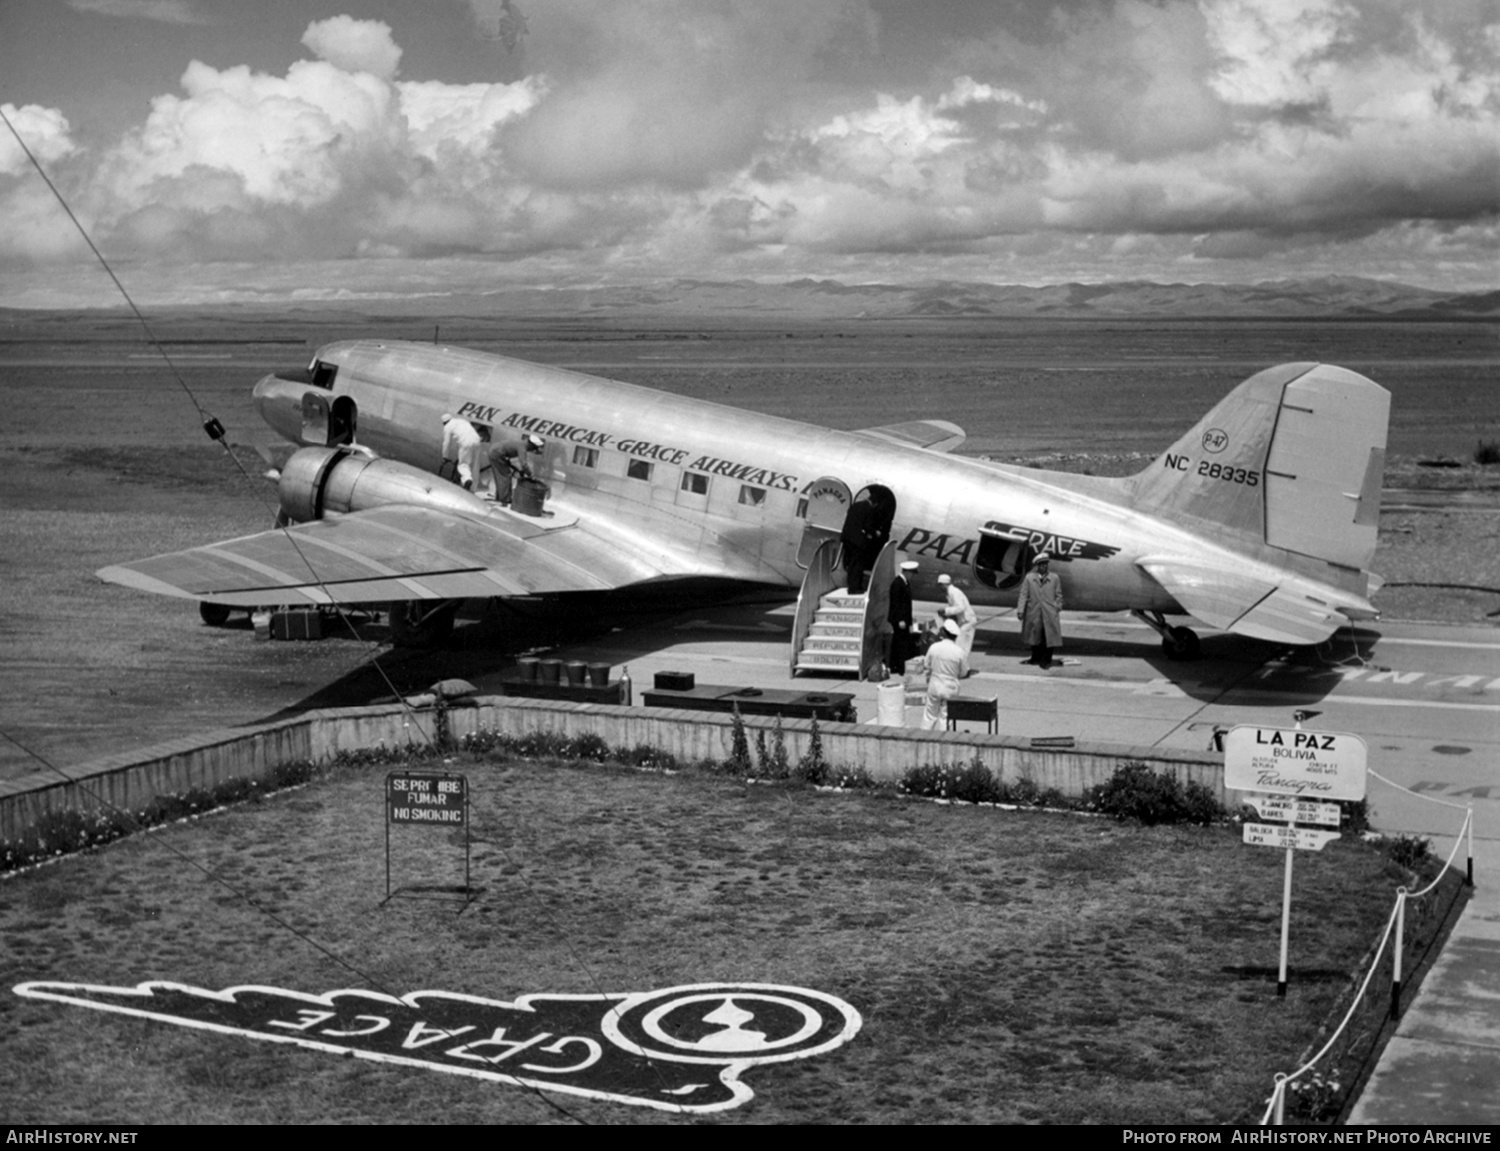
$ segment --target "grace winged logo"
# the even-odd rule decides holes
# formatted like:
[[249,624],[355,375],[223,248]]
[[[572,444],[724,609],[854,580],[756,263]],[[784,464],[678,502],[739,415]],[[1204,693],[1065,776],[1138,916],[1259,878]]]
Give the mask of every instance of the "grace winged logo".
[[841,999],[813,990],[769,984],[702,983],[647,992],[588,995],[528,995],[511,1002],[440,991],[419,991],[400,996],[353,988],[315,994],[248,984],[214,991],[168,981],[147,981],[131,987],[45,982],[22,983],[13,989],[20,996],[410,1067],[672,1111],[709,1112],[737,1107],[754,1096],[741,1075],[758,1064],[811,1058],[850,1041],[862,1025],[858,1011]]

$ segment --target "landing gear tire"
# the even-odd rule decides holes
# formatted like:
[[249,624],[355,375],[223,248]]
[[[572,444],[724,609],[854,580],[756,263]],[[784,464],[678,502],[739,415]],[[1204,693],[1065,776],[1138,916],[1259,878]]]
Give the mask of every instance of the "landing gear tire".
[[1198,635],[1189,628],[1179,626],[1169,628],[1162,640],[1162,651],[1168,659],[1176,661],[1189,661],[1198,658],[1200,650],[1200,641]]
[[229,619],[232,609],[226,605],[202,600],[199,605],[200,617],[205,625],[216,627],[223,626]]
[[405,648],[430,648],[438,646],[447,640],[453,631],[455,616],[460,603],[456,601],[434,603],[430,601],[393,601],[389,609],[389,624],[393,646]]

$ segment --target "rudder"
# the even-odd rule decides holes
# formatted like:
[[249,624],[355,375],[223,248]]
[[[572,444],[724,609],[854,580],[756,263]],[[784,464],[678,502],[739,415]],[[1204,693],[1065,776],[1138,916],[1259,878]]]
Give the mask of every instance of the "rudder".
[[1268,369],[1246,379],[1155,462],[1130,481],[1140,509],[1169,518],[1209,521],[1241,538],[1359,570],[1367,566],[1375,548],[1389,411],[1389,392],[1357,373],[1330,365],[1297,362]]

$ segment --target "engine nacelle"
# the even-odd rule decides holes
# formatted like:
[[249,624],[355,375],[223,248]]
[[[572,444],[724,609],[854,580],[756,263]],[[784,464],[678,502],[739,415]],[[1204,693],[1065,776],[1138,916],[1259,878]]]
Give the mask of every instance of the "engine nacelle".
[[301,522],[393,504],[420,506],[480,516],[487,514],[489,507],[483,499],[430,473],[397,461],[374,457],[348,447],[306,447],[293,454],[282,469],[277,491],[283,516],[292,521]]

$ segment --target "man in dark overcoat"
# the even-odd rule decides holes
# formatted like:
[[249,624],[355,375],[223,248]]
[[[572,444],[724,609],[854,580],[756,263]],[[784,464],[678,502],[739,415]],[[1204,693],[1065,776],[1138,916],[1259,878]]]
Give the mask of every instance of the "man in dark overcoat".
[[1035,556],[1031,569],[1023,580],[1017,604],[1017,615],[1022,619],[1022,641],[1031,646],[1032,656],[1026,661],[1048,670],[1052,665],[1051,651],[1062,646],[1060,613],[1064,604],[1060,578],[1050,571],[1050,555],[1045,551]]

